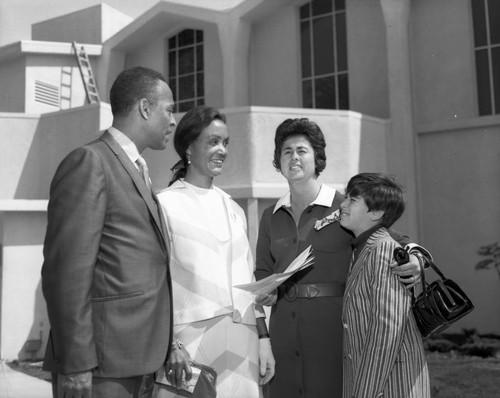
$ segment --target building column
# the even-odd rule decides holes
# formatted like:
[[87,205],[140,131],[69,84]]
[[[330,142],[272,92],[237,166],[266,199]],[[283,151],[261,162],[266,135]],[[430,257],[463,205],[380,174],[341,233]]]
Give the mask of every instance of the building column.
[[258,208],[259,200],[256,198],[248,198],[247,201],[247,233],[251,249],[255,259],[255,251],[258,237],[259,227],[259,215]]
[[418,184],[416,148],[417,142],[414,129],[411,78],[409,27],[410,0],[380,0],[386,28],[387,47],[389,96],[389,104],[391,123],[387,137],[387,165],[389,173],[395,175],[399,182],[405,187],[407,203],[405,212],[400,222],[398,228],[409,235],[413,241],[419,240],[418,216]]
[[249,105],[249,85],[248,56],[249,50],[251,25],[233,14],[230,13],[222,18],[218,24],[218,29],[223,60],[223,82],[224,108],[240,107]]

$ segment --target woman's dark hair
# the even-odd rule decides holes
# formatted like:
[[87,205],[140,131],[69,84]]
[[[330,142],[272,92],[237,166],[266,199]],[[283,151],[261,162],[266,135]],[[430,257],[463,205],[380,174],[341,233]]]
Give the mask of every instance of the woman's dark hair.
[[400,218],[404,211],[405,205],[402,186],[391,176],[381,173],[360,173],[351,178],[347,185],[346,194],[352,197],[362,197],[367,205],[369,211],[385,211],[380,224],[388,228],[390,227]]
[[156,105],[158,97],[158,93],[157,89],[159,81],[167,82],[162,74],[154,70],[143,67],[135,67],[123,71],[118,75],[111,88],[110,93],[110,103],[113,116],[124,116],[128,115],[136,103],[143,98],[148,99],[152,106]]
[[306,118],[287,119],[284,121],[277,127],[275,137],[275,145],[273,165],[277,171],[281,171],[280,164],[281,152],[285,141],[291,137],[298,136],[303,136],[308,140],[314,150],[315,162],[315,172],[317,177],[326,168],[326,158],[325,149],[326,145],[323,133],[316,123]]
[[179,179],[185,177],[188,165],[188,161],[186,151],[191,143],[195,141],[199,137],[203,130],[209,126],[214,120],[220,120],[226,124],[226,116],[216,108],[203,105],[194,108],[187,112],[178,123],[174,137],[174,148],[181,159],[171,169],[174,175],[169,184],[170,185]]

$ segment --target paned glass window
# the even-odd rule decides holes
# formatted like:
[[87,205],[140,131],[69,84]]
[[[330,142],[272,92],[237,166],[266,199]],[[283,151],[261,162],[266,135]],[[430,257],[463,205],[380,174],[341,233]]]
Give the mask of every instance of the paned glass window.
[[299,11],[300,19],[301,43],[302,95],[303,107],[308,108],[343,109],[349,109],[347,50],[346,17],[345,0],[314,0],[300,7]]
[[485,115],[500,114],[500,25],[498,22],[500,19],[500,2],[497,0],[471,0],[473,21],[476,74],[478,105],[478,111],[480,116]]
[[175,112],[185,112],[196,106],[204,104],[204,70],[203,47],[203,31],[199,30],[185,29],[178,34],[168,39],[168,80],[170,88],[172,89],[176,106]]

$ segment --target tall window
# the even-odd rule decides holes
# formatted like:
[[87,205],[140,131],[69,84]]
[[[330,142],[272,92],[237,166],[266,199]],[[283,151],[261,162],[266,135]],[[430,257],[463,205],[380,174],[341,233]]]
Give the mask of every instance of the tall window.
[[176,112],[185,112],[198,105],[204,105],[204,70],[203,47],[203,31],[187,29],[168,39],[168,74],[169,84],[173,92],[176,105]]
[[473,20],[476,69],[479,115],[500,114],[500,26],[499,22],[500,18],[500,2],[497,0],[471,0]]
[[349,109],[347,55],[346,26],[346,17],[345,0],[314,0],[300,7],[301,52],[303,108]]

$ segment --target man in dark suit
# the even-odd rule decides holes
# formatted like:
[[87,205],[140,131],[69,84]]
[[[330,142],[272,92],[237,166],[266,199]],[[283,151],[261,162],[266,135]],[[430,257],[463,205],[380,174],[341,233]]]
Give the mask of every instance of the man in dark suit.
[[161,74],[147,68],[137,67],[122,72],[113,83],[110,94],[113,124],[100,138],[71,152],[60,164],[51,184],[42,273],[42,288],[46,300],[51,329],[43,368],[53,373],[54,397],[146,397],[152,395],[152,373],[165,363],[172,340],[171,285],[162,216],[140,154],[146,149],[163,150],[175,128],[173,93]]

